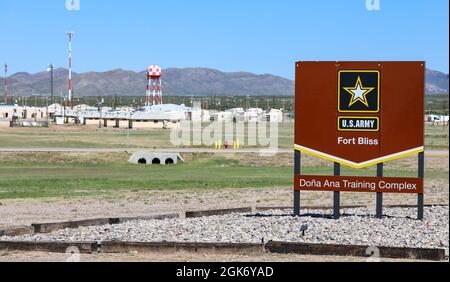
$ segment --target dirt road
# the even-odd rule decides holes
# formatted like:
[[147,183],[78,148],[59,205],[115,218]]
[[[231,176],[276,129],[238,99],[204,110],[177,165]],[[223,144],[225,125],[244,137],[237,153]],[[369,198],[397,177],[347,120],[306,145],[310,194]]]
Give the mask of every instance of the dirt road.
[[[137,253],[115,254],[104,254],[80,255],[79,262],[338,262],[366,262],[368,258],[358,257],[321,256],[300,255],[290,254],[283,255],[275,254],[223,254],[191,253],[179,251],[174,253]],[[52,253],[36,252],[16,252],[0,251],[0,262],[65,262],[73,258],[73,255]],[[380,259],[380,262],[419,262],[416,260]]]
[[[0,153],[47,153],[51,152],[60,153],[131,153],[143,151],[148,152],[154,152],[158,153],[167,152],[192,153],[217,153],[224,154],[222,153],[237,154],[262,153],[276,153],[278,154],[291,153],[294,149],[277,149],[275,150],[262,148],[260,149],[255,148],[251,149],[242,149],[236,150],[197,148],[184,148],[162,149],[134,148],[0,148]],[[439,157],[449,156],[449,150],[430,150],[426,151],[426,156]]]
[[242,149],[236,150],[196,148],[151,149],[147,148],[0,148],[0,153],[46,153],[50,152],[61,153],[130,153],[143,151],[148,152],[155,152],[159,153],[166,152],[193,153],[224,153],[237,154],[260,153],[269,153],[273,152],[278,153],[289,153],[293,151],[293,149],[280,149],[274,150],[262,148],[260,149]]

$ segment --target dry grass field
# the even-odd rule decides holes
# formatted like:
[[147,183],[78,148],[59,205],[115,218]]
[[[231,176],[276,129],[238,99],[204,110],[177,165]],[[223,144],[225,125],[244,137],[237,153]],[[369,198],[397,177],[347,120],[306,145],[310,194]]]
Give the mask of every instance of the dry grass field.
[[[144,148],[149,149],[172,148],[176,147],[170,143],[170,130],[159,129],[135,130],[108,128],[104,128],[100,129],[95,126],[67,126],[59,127],[53,126],[50,128],[0,128],[0,148]],[[426,125],[426,133],[425,138],[427,149],[448,149],[449,143],[449,127]],[[294,141],[294,123],[286,123],[278,125],[279,137],[279,147],[286,149],[292,148]],[[246,139],[250,134],[245,126]],[[199,132],[193,131],[191,136]]]
[[[234,155],[188,154],[184,156],[187,163],[178,166],[164,167],[138,166],[127,163],[129,154],[62,154],[54,155],[50,153],[0,153],[0,225],[10,225],[104,217],[139,216],[158,213],[175,213],[190,210],[264,206],[287,207],[292,204],[292,174],[293,154],[281,154],[274,157],[265,157],[257,155]],[[427,173],[425,202],[429,204],[448,204],[449,200],[449,159],[447,151],[435,151],[426,158]],[[412,157],[386,164],[386,175],[395,175],[416,176],[417,159]],[[342,193],[342,205],[375,205],[375,195],[368,193]],[[305,156],[303,162],[305,173],[332,174],[332,168],[328,163],[316,158]],[[305,205],[332,206],[332,193],[304,192],[302,198]],[[415,204],[417,200],[414,195],[385,194],[385,204]],[[345,174],[376,175],[373,168],[359,171],[343,168]]]

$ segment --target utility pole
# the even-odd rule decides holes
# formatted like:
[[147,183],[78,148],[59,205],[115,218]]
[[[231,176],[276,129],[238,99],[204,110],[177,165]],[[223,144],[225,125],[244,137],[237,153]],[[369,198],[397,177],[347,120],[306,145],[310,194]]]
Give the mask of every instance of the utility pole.
[[443,102],[442,120],[443,125],[444,129],[448,123],[446,123],[445,118],[447,114],[447,105],[445,99]]
[[69,58],[68,60],[69,68],[68,89],[68,105],[70,109],[72,106],[73,83],[72,80],[72,39],[74,35],[74,33],[73,31],[69,31],[68,33],[67,31],[69,46]]
[[51,90],[51,94],[50,103],[53,104],[54,102],[54,66],[53,64],[49,64],[47,71],[50,72],[50,78]]
[[46,103],[46,115],[47,121],[49,118],[49,112],[48,105],[49,107],[48,102],[48,97],[47,96],[45,97]]
[[8,103],[8,82],[7,80],[8,66],[6,62],[4,65],[4,78],[3,82],[4,92],[5,105],[9,104]]
[[98,111],[100,115],[99,128],[102,128],[102,109],[104,101],[104,100],[102,97],[101,99],[97,99],[97,105]]

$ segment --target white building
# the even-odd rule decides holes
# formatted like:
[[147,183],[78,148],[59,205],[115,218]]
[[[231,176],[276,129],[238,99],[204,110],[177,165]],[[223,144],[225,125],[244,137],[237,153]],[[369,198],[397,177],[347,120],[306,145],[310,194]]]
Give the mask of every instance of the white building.
[[276,123],[283,123],[284,121],[284,114],[282,110],[276,109],[272,109],[267,113],[266,114],[266,118],[267,122]]
[[246,122],[257,122],[261,121],[261,117],[264,111],[262,109],[258,108],[249,108],[245,113],[245,118]]
[[18,109],[19,108],[18,105],[0,105],[0,119],[10,119]]
[[227,112],[215,112],[211,114],[211,121],[218,122],[234,121],[233,120],[233,118],[234,116],[232,112],[225,111]]
[[211,112],[208,110],[202,110],[202,122],[205,123],[210,122],[211,120]]
[[427,115],[425,119],[426,122],[449,122],[449,116],[439,115]]

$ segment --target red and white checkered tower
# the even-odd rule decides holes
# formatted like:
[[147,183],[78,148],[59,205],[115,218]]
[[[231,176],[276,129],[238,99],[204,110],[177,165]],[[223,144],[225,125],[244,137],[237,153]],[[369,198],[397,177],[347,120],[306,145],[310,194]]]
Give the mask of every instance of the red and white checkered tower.
[[148,67],[147,74],[148,82],[147,87],[146,102],[146,106],[150,106],[150,96],[152,96],[152,101],[153,105],[161,104],[163,103],[162,96],[162,72],[161,67],[160,67],[156,65],[151,65],[153,66]]

